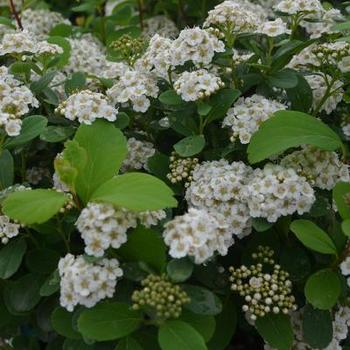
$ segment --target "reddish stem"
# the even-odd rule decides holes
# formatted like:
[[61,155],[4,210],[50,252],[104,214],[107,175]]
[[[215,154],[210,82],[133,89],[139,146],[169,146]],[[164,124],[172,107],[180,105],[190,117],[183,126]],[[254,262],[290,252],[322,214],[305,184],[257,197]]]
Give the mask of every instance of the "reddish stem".
[[23,30],[23,26],[19,15],[17,11],[14,3],[13,0],[9,0],[9,6],[12,14],[15,18],[17,25],[20,30]]

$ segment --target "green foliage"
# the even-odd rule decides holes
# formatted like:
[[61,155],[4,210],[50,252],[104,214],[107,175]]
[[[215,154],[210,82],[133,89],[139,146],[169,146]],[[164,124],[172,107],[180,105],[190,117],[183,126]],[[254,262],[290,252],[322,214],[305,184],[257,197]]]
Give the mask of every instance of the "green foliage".
[[101,303],[93,308],[82,312],[78,320],[78,328],[83,336],[93,340],[104,341],[122,338],[134,332],[141,324],[141,314],[130,309],[129,305],[120,303]]
[[174,145],[175,150],[180,156],[185,157],[190,157],[195,155],[201,152],[205,146],[205,139],[203,135],[197,135],[195,136],[189,136],[183,139]]
[[7,279],[11,277],[19,268],[27,248],[25,240],[20,239],[9,243],[7,246],[3,247],[0,251],[0,279]]
[[275,116],[269,119],[263,123],[258,131],[254,134],[248,147],[248,159],[253,164],[263,160],[273,155],[279,154],[287,149],[307,144],[316,146],[325,150],[332,151],[342,147],[342,143],[339,137],[334,131],[321,121],[311,116],[304,113],[293,111],[280,111],[275,113]]
[[339,277],[337,273],[329,269],[326,269],[318,271],[309,277],[305,285],[305,296],[309,303],[318,309],[325,310],[331,309],[337,302],[341,292],[341,283]]

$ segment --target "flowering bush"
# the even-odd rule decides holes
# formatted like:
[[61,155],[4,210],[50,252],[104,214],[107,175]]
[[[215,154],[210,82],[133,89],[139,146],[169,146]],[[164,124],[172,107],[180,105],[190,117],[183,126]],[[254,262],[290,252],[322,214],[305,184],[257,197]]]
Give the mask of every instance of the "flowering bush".
[[316,0],[186,0],[102,0],[58,1],[0,0],[0,348],[22,350],[119,350],[350,349],[350,185],[348,144],[350,140],[350,82],[349,3],[338,4]]

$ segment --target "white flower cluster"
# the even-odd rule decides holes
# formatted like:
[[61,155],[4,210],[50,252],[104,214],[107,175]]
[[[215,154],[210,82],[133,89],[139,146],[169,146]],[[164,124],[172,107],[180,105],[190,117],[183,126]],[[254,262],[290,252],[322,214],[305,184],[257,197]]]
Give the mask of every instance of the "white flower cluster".
[[340,181],[348,182],[350,180],[348,164],[347,165],[340,161],[338,154],[334,152],[325,151],[312,146],[304,146],[301,151],[296,151],[283,158],[280,164],[287,168],[292,168],[300,175],[305,177],[309,180],[311,185],[323,189],[330,190]]
[[172,40],[168,38],[156,34],[151,38],[148,46],[146,51],[142,57],[136,61],[134,66],[137,70],[144,71],[150,71],[153,69],[158,76],[168,80],[168,73],[170,66],[171,62],[170,55],[170,51],[172,44]]
[[[313,94],[313,107],[315,110],[323,98],[327,89],[326,83],[323,77],[319,75],[307,75],[305,77],[309,84],[312,90]],[[336,109],[338,104],[342,101],[344,92],[342,88],[343,84],[341,81],[336,81],[333,87],[333,91],[337,90],[335,93],[328,97],[321,107],[320,111],[324,111],[328,114],[332,113]],[[330,79],[332,77],[327,77]]]
[[319,62],[316,57],[314,53],[314,48],[315,50],[316,45],[310,45],[304,49],[298,54],[293,56],[292,60],[289,62],[288,67],[294,69],[300,69],[305,70],[306,67],[308,67],[312,69],[312,70],[316,68],[314,67],[319,67]]
[[291,32],[292,31],[287,28],[287,23],[283,22],[281,18],[277,18],[277,19],[273,21],[269,21],[261,23],[255,32],[260,34],[264,34],[270,37],[276,37],[283,34],[290,34]]
[[156,34],[161,35],[161,36],[170,38],[178,35],[178,29],[173,21],[167,17],[162,15],[158,15],[160,16],[155,16],[148,19],[144,21],[144,26],[143,35],[146,37],[151,37],[155,35]]
[[285,168],[281,166],[272,164],[268,164],[262,169],[255,169],[252,175],[251,180],[245,188],[247,203],[252,217],[261,217],[265,218],[270,222],[276,222],[279,217],[283,216],[290,215],[296,212],[300,215],[310,210],[315,200],[314,192],[312,188],[305,178],[297,174],[294,169],[289,168]]
[[25,10],[21,13],[21,21],[24,28],[30,32],[34,34],[39,38],[44,39],[48,35],[52,28],[59,24],[64,24],[71,25],[70,21],[64,18],[60,13],[47,10],[48,9],[38,9],[34,10],[29,8]]
[[293,15],[300,13],[304,13],[304,18],[313,19],[321,17],[324,11],[322,4],[319,0],[283,0],[277,4],[274,8],[276,11],[288,14]]
[[322,15],[322,17],[319,22],[302,21],[301,26],[305,28],[311,39],[320,38],[324,34],[329,34],[337,32],[333,28],[336,23],[345,20],[344,16],[341,14],[340,10],[332,8],[332,9],[325,11]]
[[233,53],[232,58],[234,64],[237,65],[247,62],[250,58],[254,56],[254,54],[252,53],[247,53],[241,52],[235,49],[233,49]]
[[224,84],[220,78],[211,73],[204,69],[194,71],[190,72],[186,71],[179,75],[178,79],[174,82],[174,88],[177,94],[181,96],[184,101],[195,101],[201,99],[206,98],[210,96],[220,89],[224,87]]
[[223,127],[231,127],[233,134],[231,140],[233,143],[236,138],[239,138],[240,142],[244,144],[249,143],[252,135],[258,130],[261,123],[271,117],[276,111],[287,109],[287,106],[274,100],[267,99],[264,97],[256,94],[246,98],[242,97],[237,101],[233,107],[229,109],[223,123]]
[[197,166],[194,170],[192,176],[192,180],[186,192],[186,199],[190,207],[193,207],[206,210],[210,213],[214,215],[218,213],[224,216],[225,220],[229,227],[231,233],[241,238],[251,232],[251,222],[248,208],[245,203],[244,192],[244,188],[249,181],[252,169],[241,162],[235,162],[230,164],[224,159],[219,161],[205,162]]
[[107,61],[105,49],[97,39],[88,34],[85,34],[79,38],[69,39],[71,47],[71,52],[68,64],[64,68],[64,72],[68,74],[76,72],[84,72],[88,74],[109,79],[119,77],[125,70],[125,64],[118,62],[113,62]]
[[90,308],[97,304],[100,300],[112,297],[114,293],[118,278],[122,276],[123,272],[117,259],[103,259],[95,263],[90,263],[85,260],[83,256],[76,257],[68,253],[65,257],[60,259],[58,267],[59,273],[61,279],[60,284],[60,302],[61,306],[72,312],[75,306],[80,305]]
[[6,244],[8,243],[10,238],[12,238],[18,235],[21,226],[20,225],[13,222],[11,222],[9,217],[5,215],[0,215],[0,239],[2,244]]
[[5,66],[1,66],[0,69],[0,127],[3,127],[9,136],[16,136],[20,134],[22,122],[20,118],[29,112],[31,107],[38,107],[39,103],[29,88],[24,85],[10,74],[8,70]]
[[135,213],[122,208],[116,209],[111,204],[99,203],[88,203],[87,207],[83,209],[76,223],[77,228],[81,234],[85,244],[85,252],[90,255],[97,257],[103,256],[105,251],[110,247],[117,249],[128,240],[126,233],[129,228],[137,227],[137,219],[140,219],[140,221],[144,226],[149,227],[157,224],[159,220],[165,218],[165,213],[163,210],[152,212],[151,211],[147,212]]
[[133,137],[128,139],[127,144],[128,153],[122,164],[121,169],[122,173],[130,170],[134,170],[147,169],[147,163],[149,158],[155,154],[155,149],[153,144],[149,142],[145,141],[138,140]]
[[225,44],[215,36],[211,34],[206,30],[196,27],[195,28],[185,29],[181,31],[177,39],[172,42],[172,46],[170,52],[171,66],[177,66],[182,65],[191,60],[196,65],[208,65],[212,60],[216,52],[225,52]]
[[247,8],[246,1],[244,4],[239,1],[232,1],[228,0],[223,2],[218,5],[212,10],[208,12],[208,15],[204,23],[204,27],[215,27],[222,31],[229,29],[232,32],[238,33],[247,32],[253,32],[257,27],[261,19],[253,11],[257,8]]
[[350,287],[350,257],[348,257],[340,264],[340,268],[342,275],[343,275],[347,277],[347,283]]
[[107,94],[115,104],[120,103],[125,103],[130,102],[132,105],[134,111],[143,113],[147,111],[150,106],[150,101],[148,97],[156,98],[158,94],[159,90],[156,77],[153,74],[130,69],[125,72],[120,78],[117,83],[107,90]]
[[59,54],[63,53],[63,49],[59,46],[55,44],[51,44],[45,41],[38,41],[36,37],[31,33],[25,30],[16,32],[4,34],[2,41],[0,45],[0,56],[8,54],[18,54],[25,55],[23,54],[46,55],[52,55]]
[[56,112],[62,114],[68,119],[73,121],[77,119],[81,123],[91,125],[96,119],[101,118],[105,119],[112,122],[116,120],[118,111],[118,109],[114,108],[109,102],[106,96],[100,93],[92,92],[88,90],[84,90],[69,96],[67,100],[63,102],[56,108]]
[[222,215],[216,214],[215,216],[203,209],[190,208],[186,214],[177,217],[165,224],[165,228],[163,235],[165,243],[170,247],[169,254],[174,258],[181,258],[186,256],[193,257],[196,264],[200,264],[211,258],[216,251],[221,255],[226,255],[229,248],[234,242],[227,223]]

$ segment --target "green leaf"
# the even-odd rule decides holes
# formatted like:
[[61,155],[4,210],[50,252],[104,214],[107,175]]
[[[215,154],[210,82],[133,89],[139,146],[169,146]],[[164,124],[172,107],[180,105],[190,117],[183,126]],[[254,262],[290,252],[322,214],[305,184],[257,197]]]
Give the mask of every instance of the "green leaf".
[[173,90],[167,90],[159,95],[159,98],[158,98],[161,103],[168,105],[174,105],[172,106],[180,105],[185,103],[177,93]]
[[116,121],[114,123],[115,127],[116,127],[122,130],[129,126],[130,120],[129,116],[124,112],[119,112],[121,113],[118,113]]
[[86,83],[86,74],[82,72],[77,72],[72,74],[71,78],[66,80],[65,85],[64,84],[66,94],[68,95],[75,92],[75,91],[84,87]]
[[332,308],[336,304],[341,292],[341,284],[340,279],[337,273],[329,269],[326,269],[318,271],[309,277],[305,285],[305,289],[304,290],[306,298],[310,304],[319,309],[323,310],[327,310]]
[[24,239],[17,240],[13,240],[0,250],[0,279],[7,279],[11,277],[17,271],[21,264],[24,255],[26,251],[27,247],[26,243]]
[[200,101],[198,102],[197,103],[197,111],[200,116],[204,116],[208,115],[208,114],[212,108],[212,106],[207,103]]
[[78,332],[73,329],[72,324],[72,316],[73,314],[69,312],[65,309],[61,307],[57,307],[53,312],[51,316],[51,323],[54,330],[60,335],[70,339],[79,339],[82,337],[81,336]]
[[[127,154],[127,149],[126,140],[122,132],[106,121],[98,120],[91,125],[81,125],[78,130],[75,136],[74,141],[78,142],[79,146],[85,149],[87,156],[86,166],[78,174],[76,180],[76,189],[79,196],[85,204],[89,201],[93,193],[103,184],[117,174],[121,165]],[[71,162],[72,166],[79,169],[72,158]],[[78,158],[76,161],[81,162]]]
[[216,323],[215,318],[212,316],[195,314],[189,311],[185,310],[183,310],[181,315],[180,320],[185,322],[192,326],[198,333],[202,335],[203,338],[206,343],[211,339],[215,331]]
[[58,270],[55,270],[46,280],[42,285],[40,289],[39,294],[42,296],[50,296],[58,291],[60,287],[60,279],[59,275]]
[[304,308],[303,317],[303,340],[312,348],[319,349],[323,349],[327,347],[332,340],[333,336],[333,328],[332,317],[330,311],[314,309],[311,305],[307,304]]
[[0,25],[4,25],[9,27],[13,29],[16,29],[16,26],[12,23],[11,19],[1,16],[0,17]]
[[193,136],[189,136],[183,139],[174,145],[175,150],[180,156],[185,157],[190,157],[199,153],[204,149],[205,145],[205,139],[203,135],[195,135]]
[[143,350],[143,349],[139,343],[134,339],[130,337],[126,337],[120,341],[115,349],[116,350]]
[[289,350],[292,348],[293,340],[293,332],[289,316],[282,314],[268,314],[263,317],[259,317],[256,321],[255,325],[259,333],[268,344],[272,347],[278,350]]
[[39,94],[40,93],[47,87],[48,87],[51,82],[55,76],[57,72],[55,71],[51,71],[40,77],[40,79],[31,83],[30,88],[35,94]]
[[248,160],[253,164],[280,153],[290,148],[305,145],[313,145],[324,150],[333,151],[344,146],[339,137],[334,131],[321,121],[305,113],[293,111],[278,111],[274,116],[262,123],[258,131],[254,134],[248,147]]
[[350,198],[350,183],[342,182],[338,182],[340,183],[337,183],[333,190],[333,198],[336,204],[338,210],[343,220],[350,219],[350,201],[346,198]]
[[337,255],[337,250],[333,242],[326,232],[324,231],[311,221],[301,219],[293,221],[290,227],[291,230],[302,243],[307,247],[311,249],[320,253]]
[[47,40],[49,43],[58,45],[59,46],[63,49],[63,53],[59,55],[56,56],[60,58],[58,59],[55,65],[59,68],[61,68],[65,66],[69,61],[71,52],[71,46],[68,40],[60,36],[50,36]]
[[73,27],[70,25],[63,23],[61,23],[56,25],[50,30],[49,35],[50,37],[54,36],[65,37],[69,37],[72,33]]
[[[280,263],[283,268],[289,273],[291,281],[301,281],[309,275],[311,271],[311,262],[307,250],[302,247],[296,246],[290,246],[292,247],[285,246],[282,250],[280,256]],[[291,265],[291,260],[293,262]]]
[[11,148],[21,146],[35,138],[39,136],[45,129],[47,124],[47,120],[45,117],[38,115],[33,115],[35,116],[30,116],[24,119],[23,121],[20,135],[12,138],[7,139],[4,144],[4,148]]
[[166,247],[162,238],[161,235],[154,231],[140,226],[134,230],[131,234],[128,234],[128,241],[118,250],[118,254],[126,261],[132,261],[143,262],[147,264],[151,267],[159,272],[163,272],[166,261]]
[[208,344],[208,348],[211,350],[225,350],[231,341],[231,339],[235,332],[237,325],[237,310],[236,305],[233,299],[229,297],[223,303],[223,309],[221,313],[216,316],[216,327],[215,332]]
[[43,223],[47,221],[56,214],[57,214],[67,201],[67,197],[63,193],[52,190],[44,189],[38,189],[34,190],[26,190],[14,192],[8,195],[8,196],[3,203],[3,212],[12,219],[28,225],[37,223],[38,224]]
[[12,281],[5,285],[4,292],[4,298],[6,306],[12,314],[18,314],[27,312],[31,310],[39,303],[40,299],[39,291],[40,287],[40,281],[36,275],[32,274],[28,274],[23,276],[19,279],[15,281]]
[[307,113],[310,109],[312,107],[313,97],[312,89],[307,81],[301,74],[297,74],[298,82],[294,88],[290,88],[286,89],[286,94],[287,92],[288,99],[291,103],[291,109],[294,110],[303,112]]
[[57,126],[48,126],[40,135],[40,139],[45,142],[54,143],[61,142],[65,140],[74,134],[75,130],[71,127]]
[[170,207],[175,207],[177,203],[173,196],[172,190],[162,181],[150,175],[141,173],[128,173],[117,177],[116,177],[102,184],[92,195],[91,200],[105,202],[121,207],[136,211],[157,210]]
[[192,327],[188,324],[184,322],[180,321],[166,321],[159,329],[159,334],[158,338],[160,346],[162,350],[206,350],[207,348],[204,341],[203,337]]
[[134,332],[140,325],[142,320],[142,315],[138,312],[130,309],[129,305],[121,303],[101,303],[92,308],[82,312],[78,320],[78,328],[84,337],[98,341],[107,341],[122,338]]
[[348,237],[350,237],[350,219],[346,219],[348,220],[343,221],[341,225],[342,230],[344,234]]
[[350,21],[348,21],[344,22],[338,23],[333,26],[332,26],[331,30],[334,31],[346,31],[350,29]]
[[210,98],[209,103],[212,107],[207,117],[207,123],[224,118],[228,110],[239,97],[242,93],[238,90],[234,89],[221,89],[218,93],[214,95]]
[[14,176],[14,162],[13,158],[11,154],[8,150],[3,150],[0,155],[0,190],[1,190],[5,189],[13,184]]
[[286,89],[290,89],[296,87],[298,83],[298,79],[297,74],[296,72],[290,69],[285,69],[274,73],[268,77],[268,82],[270,86]]
[[177,283],[186,281],[187,279],[191,277],[193,270],[194,267],[192,262],[187,258],[184,258],[180,259],[173,259],[168,263],[167,268],[167,273],[171,280]]
[[268,222],[266,219],[262,218],[253,218],[252,221],[253,228],[258,232],[264,232],[270,229],[273,225],[273,223]]
[[211,291],[205,288],[197,286],[191,285],[183,285],[183,290],[187,293],[191,300],[191,302],[185,305],[185,308],[197,314],[204,315],[215,315],[219,314],[222,310],[222,304],[219,298]]

